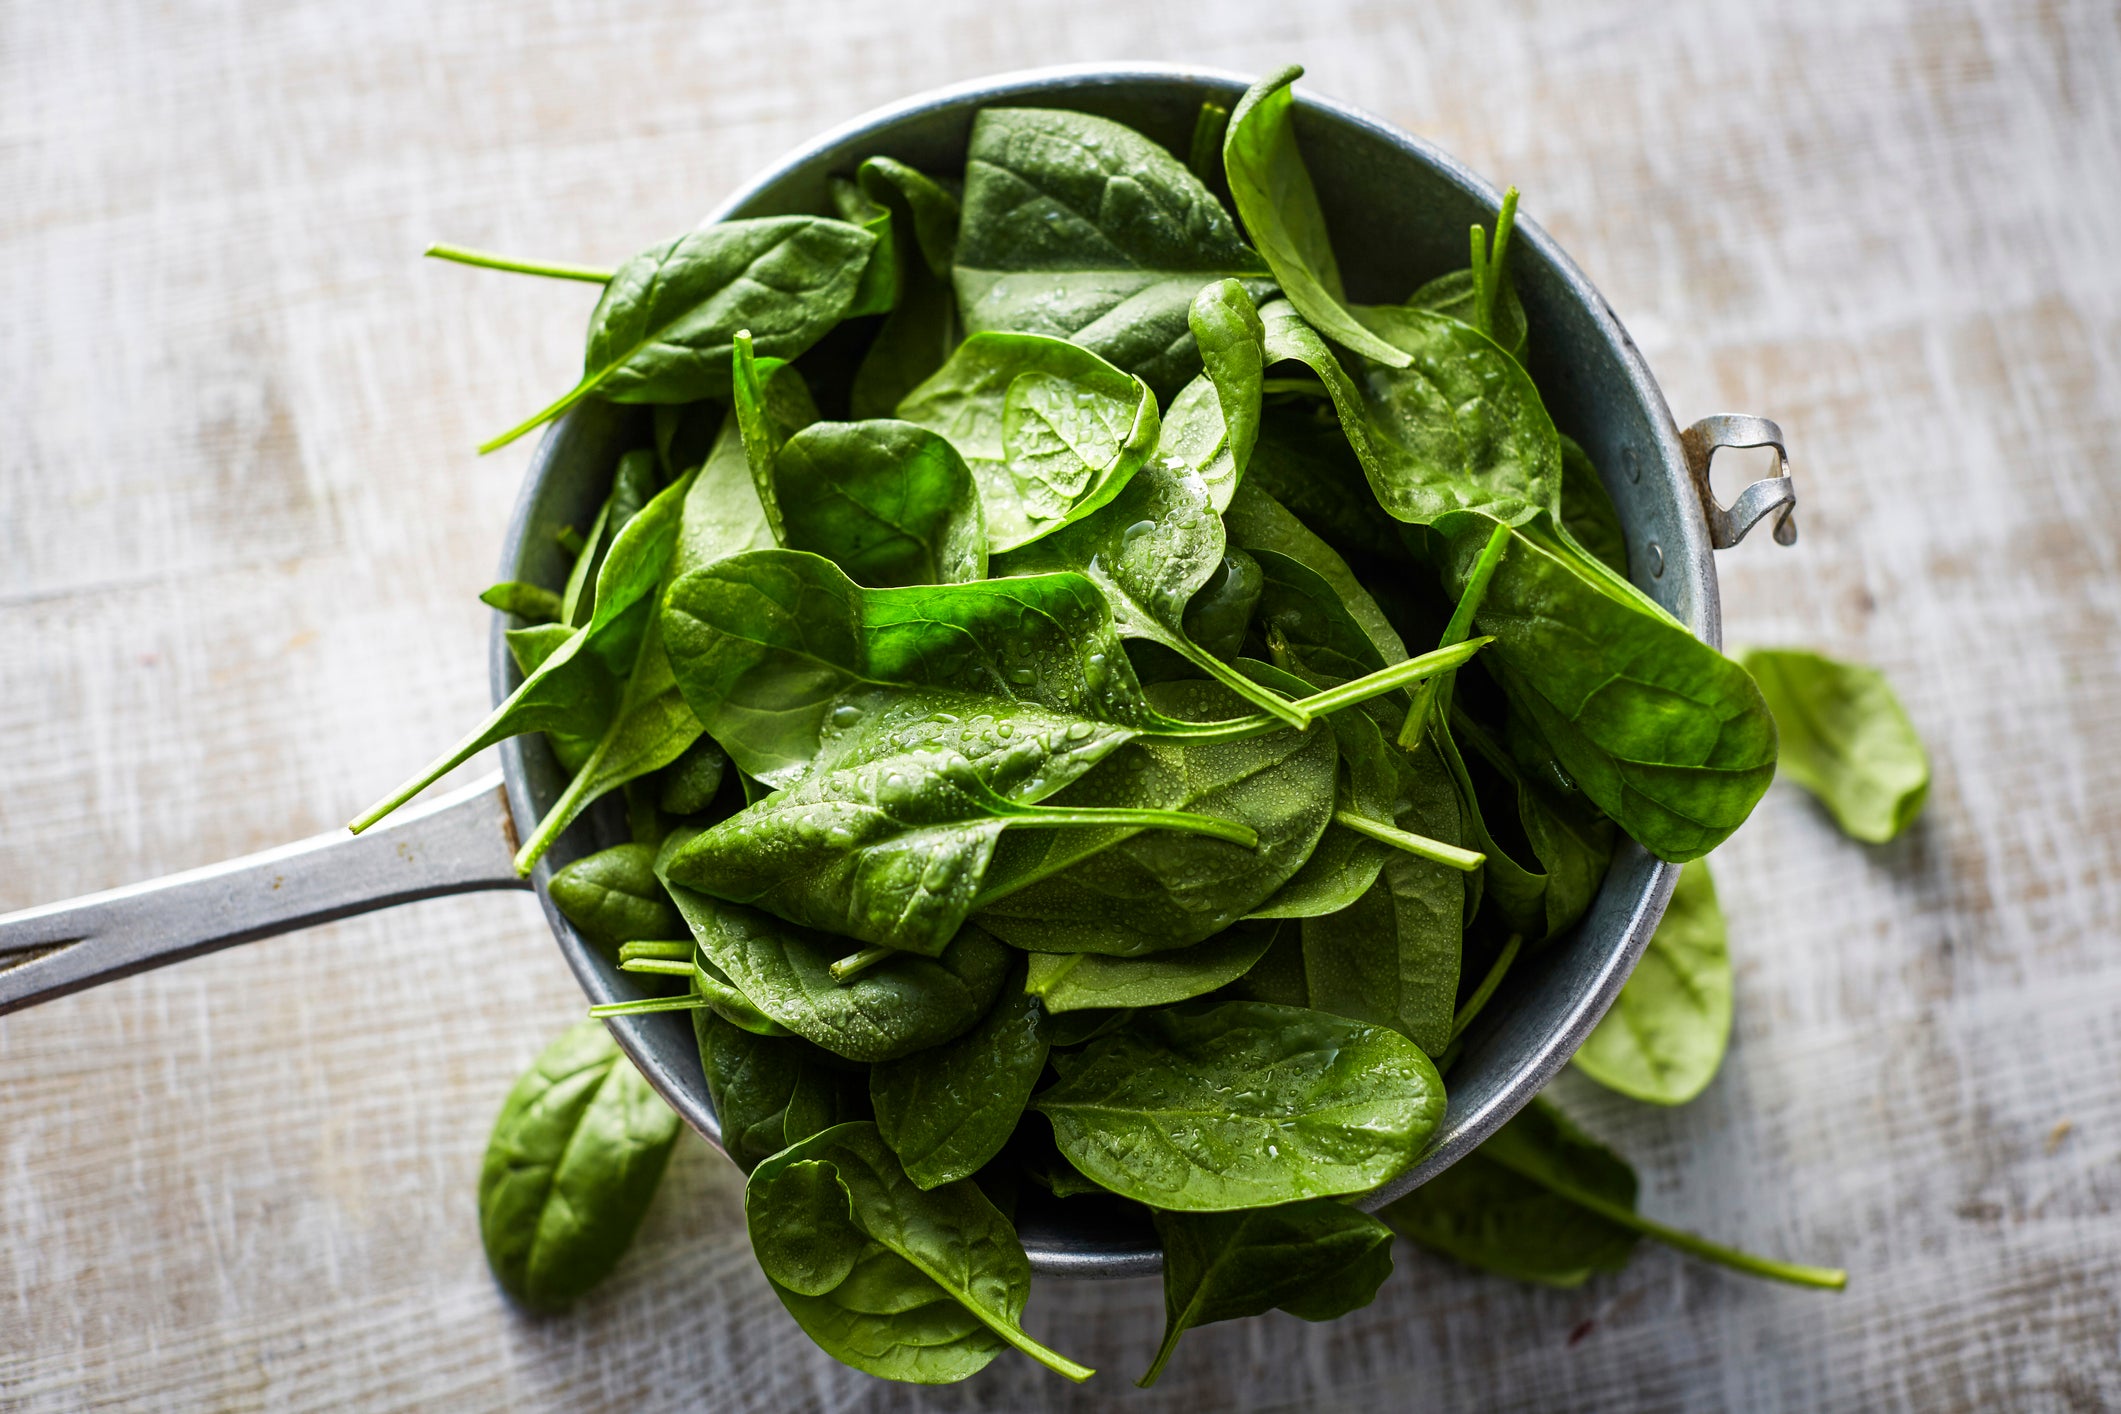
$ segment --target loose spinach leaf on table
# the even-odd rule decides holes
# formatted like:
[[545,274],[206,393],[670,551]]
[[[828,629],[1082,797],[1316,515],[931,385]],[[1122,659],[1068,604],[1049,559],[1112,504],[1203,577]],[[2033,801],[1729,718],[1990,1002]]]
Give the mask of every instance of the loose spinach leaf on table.
[[1031,1278],[1028,1259],[1007,1220],[968,1179],[925,1191],[912,1182],[873,1124],[851,1122],[812,1136],[755,1167],[746,1186],[746,1217],[756,1254],[787,1309],[825,1350],[858,1369],[920,1384],[960,1380],[982,1368],[1007,1344],[1077,1382],[1094,1372],[1036,1343],[1019,1325]]
[[1868,843],[1884,843],[1896,837],[1919,815],[1931,783],[1929,762],[1909,717],[1881,673],[1865,665],[1837,661],[1806,650],[1752,649],[1741,658],[1765,698],[1781,737],[1780,770],[1821,800],[1845,834]]
[[1239,922],[1219,935],[1187,948],[1136,958],[1109,957],[1093,953],[1030,953],[1026,989],[1040,999],[1048,1013],[1065,1014],[1086,1010],[1162,1006],[1207,994],[1243,975],[1262,957],[1278,935],[1279,922]]
[[965,460],[979,486],[990,549],[997,553],[1017,548],[1097,510],[1118,493],[1158,446],[1161,426],[1156,399],[1147,385],[1079,345],[1037,334],[982,332],[965,339],[942,367],[900,401],[896,416],[945,436]]
[[968,329],[1026,332],[1071,339],[1148,382],[1159,396],[1169,396],[1201,370],[1200,356],[1188,323],[1188,308],[1201,286],[1230,277],[1242,280],[1256,297],[1273,277],[1267,263],[1242,240],[1230,216],[1197,177],[1162,147],[1120,123],[1086,114],[1046,109],[985,109],[975,119],[967,159],[964,210],[953,280]]
[[684,923],[654,869],[655,849],[643,844],[628,842],[576,860],[555,872],[547,888],[556,908],[591,941],[613,949],[628,941],[668,939],[684,936]]
[[960,213],[959,200],[934,179],[892,158],[868,158],[857,172],[862,193],[890,213],[898,286],[894,304],[854,376],[849,394],[855,418],[887,417],[905,395],[944,363],[962,335],[951,280]]
[[956,1039],[871,1068],[870,1089],[878,1129],[917,1186],[926,1189],[970,1177],[1001,1151],[1015,1129],[1047,1060],[1048,1044],[1043,1033],[1044,1011],[1036,997],[1024,993],[1024,964],[1016,964],[993,1007],[972,1029]]
[[1416,1046],[1391,1030],[1313,1011],[1233,1000],[1205,1009],[1196,1004],[1143,1012],[1081,1052],[1054,1054],[1060,1081],[1034,1099],[1033,1107],[1051,1119],[1061,1151],[1083,1173],[1119,1194],[1171,1211],[1225,1211],[1363,1191],[1389,1181],[1410,1166],[1443,1113],[1444,1095],[1434,1067]]
[[[1474,622],[1478,632],[1496,637],[1482,661],[1553,749],[1561,765],[1594,803],[1654,855],[1676,863],[1707,854],[1742,823],[1774,776],[1777,728],[1747,672],[1665,616],[1649,612],[1582,567],[1581,561],[1533,526],[1517,526]],[[1464,514],[1441,522],[1444,587],[1455,595],[1494,527],[1488,518]]]
[[1471,1265],[1518,1278],[1559,1286],[1578,1286],[1595,1271],[1623,1267],[1639,1236],[1733,1270],[1803,1286],[1840,1289],[1846,1285],[1846,1272],[1759,1257],[1644,1218],[1635,1211],[1637,1182],[1632,1168],[1617,1154],[1576,1127],[1546,1100],[1537,1098],[1473,1152],[1427,1183],[1380,1211],[1387,1222],[1420,1245]]
[[1292,118],[1291,84],[1304,70],[1293,65],[1250,87],[1233,111],[1224,140],[1224,167],[1237,210],[1286,297],[1314,328],[1357,353],[1391,367],[1405,368],[1411,361],[1409,354],[1370,333],[1346,308],[1340,273],[1314,187],[1298,150]]
[[1145,1388],[1155,1384],[1186,1331],[1205,1324],[1261,1314],[1278,1307],[1311,1322],[1331,1320],[1369,1304],[1392,1269],[1392,1230],[1373,1216],[1331,1199],[1311,1199],[1285,1205],[1228,1213],[1155,1212],[1154,1219],[1164,1250],[1165,1331],[1154,1361],[1136,1383]]
[[1664,1105],[1682,1104],[1700,1094],[1717,1072],[1727,1046],[1732,1018],[1732,974],[1726,927],[1706,860],[1694,860],[1684,865],[1676,889],[1648,945],[1617,999],[1574,1057],[1576,1066],[1598,1083],[1637,1099]]
[[739,330],[750,330],[761,354],[789,360],[809,347],[840,321],[860,311],[855,299],[876,243],[874,235],[846,222],[807,215],[712,223],[635,256],[616,271],[591,318],[583,376],[574,388],[543,410],[481,447],[488,452],[550,420],[590,394],[621,403],[678,403],[729,395],[733,338]]
[[1009,964],[1010,952],[977,926],[965,926],[936,959],[898,953],[842,983],[831,975],[831,964],[851,949],[845,940],[783,922],[763,912],[676,885],[670,892],[701,951],[757,1009],[790,1031],[850,1060],[872,1062],[891,1060],[954,1038],[972,1027],[996,999]]
[[944,437],[910,423],[884,419],[850,423],[815,422],[787,439],[773,462],[773,480],[790,547],[831,558],[857,583],[874,588],[976,581],[987,577],[987,548],[979,491],[962,458]]
[[679,1120],[626,1059],[601,1022],[581,1022],[548,1047],[512,1089],[496,1122],[482,1165],[479,1186],[481,1233],[490,1267],[509,1295],[537,1310],[558,1310],[570,1305],[615,1268],[641,1224],[679,1132]]

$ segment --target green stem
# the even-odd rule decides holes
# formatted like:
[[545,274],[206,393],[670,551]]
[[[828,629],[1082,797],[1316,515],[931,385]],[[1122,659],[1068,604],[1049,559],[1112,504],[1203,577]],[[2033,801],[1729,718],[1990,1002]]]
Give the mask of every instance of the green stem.
[[692,941],[644,941],[627,941],[620,946],[619,961],[622,967],[628,962],[644,959],[681,960],[689,964],[694,955],[695,945]]
[[1223,171],[1222,148],[1230,112],[1224,105],[1209,100],[1203,102],[1198,113],[1190,145],[1188,167],[1203,184],[1209,183]]
[[701,1009],[710,1005],[707,998],[696,993],[677,997],[649,998],[632,1001],[601,1004],[590,1008],[587,1015],[599,1019],[622,1016],[672,1011],[685,1011]]
[[1497,324],[1497,312],[1506,279],[1505,265],[1519,194],[1513,185],[1505,193],[1497,220],[1496,232],[1488,258],[1484,306],[1481,315],[1483,331],[1492,337]]
[[1166,1323],[1172,1327],[1165,1336],[1150,1367],[1135,1381],[1137,1387],[1146,1389],[1154,1385],[1160,1377],[1176,1348],[1182,1331],[1176,1321]]
[[[1493,638],[1483,637],[1422,654],[1291,703],[1313,717],[1350,707],[1462,665]],[[1178,723],[1141,730],[1137,735],[1146,739],[1180,739],[1200,741],[1240,740],[1287,728],[1287,724],[1275,718],[1261,715],[1199,723]]]
[[431,246],[424,252],[425,256],[483,268],[515,273],[608,285],[615,271],[566,264],[528,261],[454,245],[437,243]]
[[844,982],[873,966],[890,958],[898,950],[881,946],[870,946],[836,960],[828,970],[835,981]]
[[1474,993],[1454,1016],[1450,1036],[1453,1046],[1492,997],[1518,954],[1522,944],[1522,934],[1512,934]]
[[1145,809],[1046,806],[1013,808],[1003,813],[1008,825],[1059,827],[1082,827],[1105,826],[1135,829],[1162,829],[1214,838],[1252,850],[1258,846],[1258,834],[1252,827],[1236,822],[1180,811]]
[[1470,260],[1474,290],[1474,325],[1484,334],[1491,334],[1487,316],[1488,306],[1487,292],[1489,272],[1488,268],[1486,234],[1482,226],[1476,222],[1470,229]]
[[1678,1250],[1736,1271],[1806,1287],[1840,1290],[1848,1283],[1846,1270],[1780,1262],[1708,1241],[1700,1236],[1647,1219],[1631,1208],[1559,1180],[1549,1173],[1512,1164],[1498,1155],[1491,1155],[1505,1166],[1602,1218]]
[[[1473,621],[1508,545],[1511,530],[1506,525],[1497,525],[1480,553],[1438,646],[1447,647],[1463,641],[1470,632]],[[1418,690],[1400,729],[1396,740],[1403,750],[1416,750],[1439,696],[1446,685],[1446,679],[1439,677],[1426,683]]]
[[570,390],[549,406],[512,428],[480,445],[477,450],[482,455],[493,452],[562,414],[594,390],[602,380],[602,373],[586,376]]
[[1461,872],[1469,872],[1480,867],[1485,861],[1486,855],[1379,823],[1349,810],[1335,810],[1334,821],[1345,827],[1392,846],[1411,855],[1438,863]]
[[637,957],[620,962],[621,970],[627,972],[691,977],[696,969],[690,960],[680,960],[650,957]]
[[1214,680],[1288,725],[1300,730],[1309,727],[1311,717],[1307,711],[1247,676],[1230,664],[1201,648],[1182,633],[1176,633],[1163,641]]

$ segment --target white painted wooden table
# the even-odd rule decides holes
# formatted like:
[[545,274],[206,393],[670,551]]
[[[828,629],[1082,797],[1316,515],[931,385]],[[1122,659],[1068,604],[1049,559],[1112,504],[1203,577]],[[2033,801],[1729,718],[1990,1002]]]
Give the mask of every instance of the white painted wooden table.
[[527,897],[443,901],[235,950],[0,1021],[0,1406],[23,1409],[1064,1408],[1216,1409],[2121,1408],[2121,155],[2121,13],[2107,0],[2049,4],[1713,3],[1144,4],[1131,0],[759,4],[12,0],[0,28],[0,909],[198,865],[334,826],[450,738],[484,707],[485,585],[528,443],[481,462],[469,448],[570,382],[589,292],[418,262],[429,239],[606,262],[684,226],[744,176],[812,132],[912,90],[1007,68],[1124,55],[1260,70],[1297,58],[1320,89],[1377,110],[1510,182],[1600,284],[1647,352],[1681,418],[1732,408],[1778,416],[1794,441],[1804,542],[1788,553],[1759,537],[1723,561],[1731,638],[1809,643],[1886,668],[1933,748],[1938,779],[1925,821],[1894,847],[1858,848],[1782,786],[1717,859],[1741,987],[1731,1060],[1699,1103],[1657,1113],[1565,1080],[1561,1098],[1642,1167],[1647,1210],[1755,1248],[1852,1269],[1842,1297],[1762,1286],[1655,1252],[1574,1294],[1527,1290],[1409,1253],[1373,1308],[1329,1327],[1278,1316],[1196,1333],[1152,1395],[1130,1390],[1161,1321],[1156,1285],[1040,1286],[1032,1329],[1108,1373],[1081,1392],[1009,1358],[962,1387],[928,1393],[867,1382],[815,1352],[780,1311],[745,1249],[735,1170],[688,1139],[643,1238],[612,1285],[567,1320],[526,1319],[501,1300],[481,1262],[471,1198],[486,1126],[514,1073],[581,1004]]

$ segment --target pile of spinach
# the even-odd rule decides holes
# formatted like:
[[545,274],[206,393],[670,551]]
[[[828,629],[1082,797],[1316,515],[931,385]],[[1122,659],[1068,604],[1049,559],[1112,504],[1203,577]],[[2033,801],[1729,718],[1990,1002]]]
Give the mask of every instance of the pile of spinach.
[[[878,156],[833,184],[833,213],[707,224],[605,272],[436,248],[471,263],[602,284],[579,382],[493,447],[591,397],[645,407],[597,516],[560,534],[574,561],[565,585],[494,585],[522,684],[458,745],[354,823],[362,829],[492,742],[539,732],[573,781],[518,854],[524,873],[601,796],[621,796],[632,840],[555,872],[554,902],[645,989],[598,1014],[688,1010],[759,1260],[790,1313],[825,1350],[863,1371],[917,1383],[964,1379],[1009,1346],[1074,1380],[1091,1373],[1024,1331],[1029,1268],[1011,1216],[1020,1204],[1139,1211],[1165,1243],[1169,1323],[1148,1382],[1191,1326],[1277,1308],[1320,1321],[1366,1304],[1390,1270],[1393,1227],[1460,1258],[1550,1281],[1615,1264],[1643,1231],[1624,1165],[1540,1109],[1380,1219],[1351,1202],[1413,1166],[1445,1111],[1444,1074],[1508,971],[1584,915],[1622,834],[1670,862],[1703,857],[1743,822],[1775,771],[1776,728],[1754,680],[1626,583],[1623,531],[1588,457],[1555,426],[1521,357],[1536,338],[1506,274],[1515,192],[1470,257],[1389,306],[1351,303],[1291,123],[1292,69],[1256,85],[1231,112],[1207,103],[1187,161],[1112,120],[1062,109],[987,109],[975,120],[962,173],[923,173]],[[572,1032],[509,1100],[481,1195],[496,1272],[533,1304],[564,1303],[624,1247],[669,1140],[607,1042]],[[1648,1019],[1586,1051],[1585,1068],[1630,1092],[1673,1101],[1705,1085],[1729,1025],[1728,964],[1706,874],[1695,865],[1624,1014]]]

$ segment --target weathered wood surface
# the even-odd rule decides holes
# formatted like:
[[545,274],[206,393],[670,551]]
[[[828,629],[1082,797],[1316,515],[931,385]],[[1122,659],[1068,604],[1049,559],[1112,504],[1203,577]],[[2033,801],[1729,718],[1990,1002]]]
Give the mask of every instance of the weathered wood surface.
[[1513,181],[1630,323],[1682,419],[1731,408],[1778,416],[1794,439],[1804,542],[1786,553],[1759,537],[1723,562],[1732,640],[1807,643],[1883,666],[1933,747],[1938,781],[1923,824],[1892,848],[1855,847],[1786,787],[1717,858],[1739,964],[1738,1036],[1723,1075],[1696,1105],[1658,1113],[1565,1081],[1563,1099],[1642,1166],[1648,1210],[1762,1250],[1851,1268],[1842,1297],[1757,1285],[1655,1252],[1574,1294],[1526,1290],[1409,1254],[1373,1309],[1328,1327],[1277,1316],[1195,1334],[1153,1395],[1130,1391],[1161,1317],[1153,1283],[1040,1287],[1032,1328],[1108,1373],[1081,1392],[1009,1358],[960,1388],[926,1393],[867,1382],[814,1351],[780,1311],[745,1250],[735,1171],[691,1140],[621,1277],[572,1319],[531,1321],[503,1304],[480,1260],[471,1197],[484,1131],[513,1074],[581,1002],[526,898],[443,901],[240,949],[0,1021],[0,1404],[12,1408],[985,1408],[1300,1409],[2121,1408],[2121,741],[2121,13],[2111,4],[1255,3],[1170,7],[1114,0],[768,5],[76,2],[0,9],[0,909],[215,861],[339,823],[482,710],[486,579],[528,443],[481,463],[469,448],[570,382],[587,291],[419,263],[435,237],[569,259],[609,260],[684,224],[747,174],[812,132],[919,87],[1030,64],[1131,54],[1257,70],[1300,58],[1319,87],[1431,136],[1485,172]]

